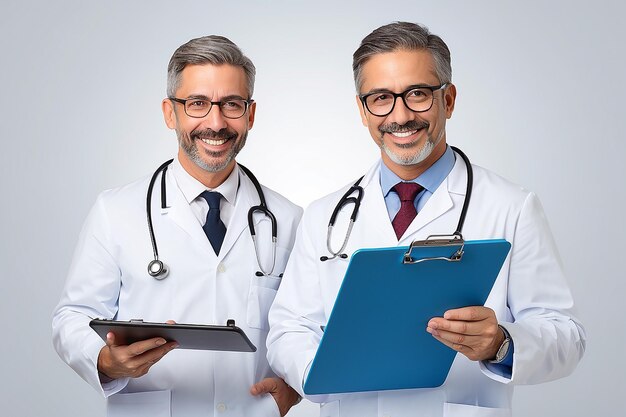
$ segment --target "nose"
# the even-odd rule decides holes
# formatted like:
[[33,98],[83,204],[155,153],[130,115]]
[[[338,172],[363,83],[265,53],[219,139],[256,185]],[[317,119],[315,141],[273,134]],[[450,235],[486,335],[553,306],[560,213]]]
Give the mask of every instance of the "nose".
[[204,124],[211,129],[216,132],[222,129],[227,127],[226,119],[223,115],[219,106],[220,105],[214,104],[211,108],[209,112],[205,117]]
[[396,97],[395,100],[394,107],[391,113],[387,117],[388,122],[395,122],[402,125],[409,121],[414,119],[414,112],[409,109],[404,103],[401,97]]

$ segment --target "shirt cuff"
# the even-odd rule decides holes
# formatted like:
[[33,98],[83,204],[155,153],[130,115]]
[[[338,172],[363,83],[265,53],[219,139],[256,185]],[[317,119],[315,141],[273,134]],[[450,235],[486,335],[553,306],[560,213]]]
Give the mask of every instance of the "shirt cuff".
[[503,360],[499,363],[494,363],[487,361],[483,361],[483,365],[484,364],[488,370],[504,378],[511,379],[512,375],[513,360],[514,354],[514,344],[511,338],[507,354]]

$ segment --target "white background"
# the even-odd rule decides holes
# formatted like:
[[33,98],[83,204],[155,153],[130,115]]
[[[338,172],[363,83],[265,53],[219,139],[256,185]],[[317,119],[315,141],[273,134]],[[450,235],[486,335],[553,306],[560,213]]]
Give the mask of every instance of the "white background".
[[[379,154],[357,114],[350,58],[362,38],[378,26],[398,19],[423,23],[449,43],[453,59],[453,80],[459,89],[456,110],[448,125],[448,142],[462,148],[475,162],[539,193],[557,241],[588,338],[588,351],[573,376],[547,384],[516,389],[515,416],[562,416],[619,415],[623,410],[626,335],[622,305],[626,292],[624,268],[625,138],[624,98],[626,81],[624,7],[621,2],[545,1],[269,1],[214,2],[210,1],[3,1],[0,10],[0,38],[2,95],[0,101],[2,158],[0,227],[2,276],[0,311],[3,321],[0,363],[2,416],[103,416],[105,402],[58,358],[50,343],[50,315],[59,297],[81,224],[99,191],[129,182],[149,173],[176,152],[176,136],[163,125],[160,103],[165,94],[166,67],[173,50],[192,37],[221,33],[236,42],[257,65],[257,121],[239,160],[250,167],[263,182],[302,205],[359,177]],[[289,417],[317,416],[316,407],[305,401],[289,413]]]

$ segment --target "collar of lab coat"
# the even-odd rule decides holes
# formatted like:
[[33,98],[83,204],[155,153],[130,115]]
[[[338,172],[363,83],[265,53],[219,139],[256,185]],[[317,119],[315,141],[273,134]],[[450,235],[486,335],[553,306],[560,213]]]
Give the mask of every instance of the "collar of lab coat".
[[[194,215],[183,193],[179,187],[173,174],[168,171],[166,176],[168,208],[161,210],[161,215],[166,216],[174,222],[194,240],[196,244],[205,248],[209,255],[222,260],[232,248],[239,237],[248,225],[248,211],[251,206],[257,204],[256,190],[252,183],[242,170],[239,170],[239,186],[235,200],[235,207],[228,225],[225,237],[219,255],[216,256],[200,224]],[[256,219],[255,225],[261,220]]]
[[[451,195],[456,194],[464,197],[466,190],[467,176],[465,164],[461,158],[457,157],[453,168],[447,177],[435,191],[428,201],[409,226],[399,241],[397,239],[387,212],[382,191],[379,180],[381,159],[368,170],[361,184],[364,189],[364,195],[362,203],[362,209],[359,213],[357,222],[363,222],[369,229],[374,228],[388,243],[395,242],[399,245],[406,245],[415,238],[414,235],[427,225],[453,208],[455,204]],[[442,230],[441,234],[451,233],[455,230]]]
[[[179,188],[187,201],[190,204],[199,197],[201,193],[207,190],[207,187],[195,178],[185,170],[177,157],[171,164],[171,172],[173,173]],[[226,204],[234,206],[238,189],[239,179],[239,168],[236,163],[232,171],[223,183],[216,187],[208,190],[220,193],[225,200]]]

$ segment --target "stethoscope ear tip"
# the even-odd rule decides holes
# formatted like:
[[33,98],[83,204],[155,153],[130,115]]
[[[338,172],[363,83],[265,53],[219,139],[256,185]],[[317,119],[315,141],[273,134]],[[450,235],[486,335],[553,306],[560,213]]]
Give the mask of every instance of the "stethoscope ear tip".
[[336,259],[334,258],[339,257],[342,259],[347,259],[348,257],[348,255],[344,253],[343,253],[336,255],[331,258],[330,258],[327,256],[320,256],[320,261],[324,262],[327,261],[331,259]]
[[334,258],[338,257],[342,259],[347,259],[348,257],[349,256],[345,253],[341,253],[343,254],[338,254],[332,257],[325,256],[321,256],[320,259],[321,262],[327,261]]

